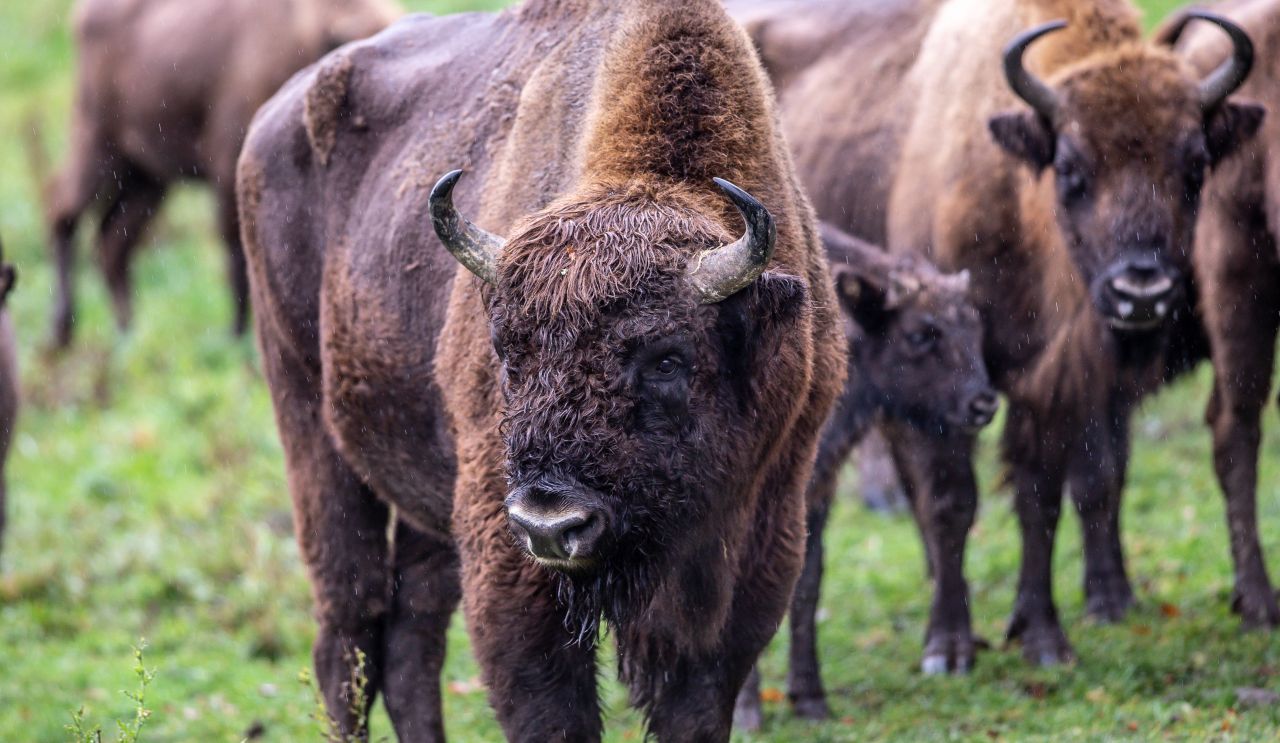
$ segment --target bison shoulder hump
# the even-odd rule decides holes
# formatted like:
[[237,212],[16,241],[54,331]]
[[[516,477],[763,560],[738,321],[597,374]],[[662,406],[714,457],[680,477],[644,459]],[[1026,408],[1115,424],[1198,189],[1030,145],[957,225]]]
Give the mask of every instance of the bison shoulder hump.
[[340,118],[347,113],[349,87],[353,66],[352,60],[348,54],[339,52],[331,55],[322,61],[305,96],[303,119],[308,140],[319,164],[326,167],[335,145]]

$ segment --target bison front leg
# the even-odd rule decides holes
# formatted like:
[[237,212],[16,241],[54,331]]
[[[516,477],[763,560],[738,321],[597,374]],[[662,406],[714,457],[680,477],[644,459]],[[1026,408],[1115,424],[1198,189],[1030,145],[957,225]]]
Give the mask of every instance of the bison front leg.
[[97,247],[97,254],[109,292],[117,326],[122,331],[127,330],[132,321],[133,294],[131,276],[131,263],[148,225],[157,213],[166,193],[166,185],[136,171],[122,180],[120,195],[106,212],[101,223]]
[[[465,614],[472,645],[488,689],[488,697],[508,740],[533,743],[555,740],[591,742],[601,740],[602,726],[597,693],[597,668],[593,637],[579,638],[566,627],[566,607],[558,600],[555,580],[547,571],[516,550],[506,528],[501,496],[485,507],[465,507],[460,500],[454,528],[461,541]],[[460,480],[459,492],[465,492],[468,486]]]
[[1119,621],[1133,604],[1134,596],[1125,568],[1120,526],[1121,500],[1127,467],[1129,443],[1127,411],[1102,413],[1084,426],[1068,467],[1069,490],[1081,520],[1085,559],[1084,586],[1088,614],[1103,622]]
[[[265,373],[269,381],[285,456],[293,507],[295,531],[312,586],[318,630],[313,652],[317,681],[330,716],[335,720],[344,736],[368,737],[364,721],[382,682],[383,632],[389,601],[388,509],[365,487],[335,449],[322,421],[318,374],[266,332],[261,345]],[[362,673],[365,686],[363,697],[354,694]]]
[[[224,188],[219,190],[218,199],[219,225],[227,253],[227,266],[228,280],[231,288],[234,316],[232,330],[236,336],[241,336],[246,332],[249,318],[249,287],[246,260],[241,241],[237,206],[233,188]],[[233,178],[227,183],[235,183]]]
[[386,662],[384,700],[398,739],[402,741],[433,741],[441,743],[445,740],[440,679],[445,658],[447,629],[460,595],[457,555],[448,534],[426,534],[401,521],[397,526],[394,548],[393,600],[385,635],[385,656]]
[[1052,557],[1062,505],[1063,464],[1060,458],[1062,447],[1054,440],[1045,438],[1044,426],[1024,405],[1011,401],[1004,436],[1005,453],[1015,494],[1015,505],[1022,537],[1021,565],[1014,609],[1007,631],[1008,641],[1021,640],[1024,658],[1030,663],[1046,666],[1072,661],[1074,653],[1060,624],[1052,594]]
[[[1233,226],[1220,224],[1207,233],[1220,236],[1219,242],[1207,244],[1206,256],[1197,257],[1208,295],[1203,303],[1206,326],[1212,342],[1215,381],[1206,417],[1212,431],[1215,470],[1225,498],[1235,581],[1232,609],[1240,614],[1246,628],[1280,626],[1280,612],[1265,565],[1258,535],[1256,497],[1258,452],[1261,439],[1260,417],[1270,393],[1280,296],[1280,273],[1274,241],[1241,235]],[[1217,209],[1206,216],[1217,217]]]
[[930,436],[908,426],[897,425],[886,428],[924,543],[934,581],[934,592],[921,667],[925,674],[966,673],[973,667],[978,643],[972,631],[967,583],[964,576],[964,557],[968,534],[973,524],[977,506],[977,488],[972,466],[974,439],[971,435]]

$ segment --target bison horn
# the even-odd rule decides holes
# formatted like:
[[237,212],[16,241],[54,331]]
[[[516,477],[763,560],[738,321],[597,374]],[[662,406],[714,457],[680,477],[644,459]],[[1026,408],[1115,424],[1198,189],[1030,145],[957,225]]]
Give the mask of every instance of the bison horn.
[[1184,21],[1197,18],[1217,25],[1229,35],[1233,44],[1233,54],[1199,84],[1199,96],[1202,109],[1207,113],[1214,111],[1233,93],[1242,85],[1247,78],[1254,64],[1254,46],[1248,34],[1237,25],[1223,17],[1209,12],[1198,10],[1187,10]]
[[700,296],[701,304],[718,303],[750,285],[765,269],[773,254],[776,238],[776,229],[772,215],[759,201],[729,181],[715,177],[714,182],[734,204],[747,224],[744,235],[734,243],[702,252],[690,270],[689,277]]
[[1050,87],[1027,71],[1023,62],[1024,54],[1031,44],[1043,36],[1066,27],[1067,23],[1061,19],[1026,30],[1014,38],[1006,47],[1004,53],[1004,70],[1007,81],[1012,90],[1027,103],[1047,122],[1055,123],[1059,109],[1059,101],[1057,93]]
[[462,174],[463,170],[454,170],[439,180],[432,190],[429,199],[430,213],[435,232],[444,245],[459,262],[479,278],[490,284],[496,284],[498,258],[505,243],[503,239],[481,229],[459,214],[454,205],[452,196],[453,190]]

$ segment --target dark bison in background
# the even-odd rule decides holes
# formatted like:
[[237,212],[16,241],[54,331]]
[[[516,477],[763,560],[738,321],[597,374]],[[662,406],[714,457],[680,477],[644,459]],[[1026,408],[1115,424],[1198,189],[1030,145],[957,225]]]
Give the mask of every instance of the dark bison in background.
[[[1222,3],[1213,7],[1245,29],[1256,44],[1259,59],[1270,61],[1255,72],[1241,89],[1242,95],[1266,105],[1269,112],[1260,135],[1247,143],[1241,153],[1216,171],[1205,186],[1193,263],[1200,296],[1200,313],[1210,341],[1215,378],[1206,418],[1212,429],[1214,464],[1224,496],[1236,577],[1232,605],[1247,628],[1280,626],[1280,613],[1261,549],[1257,523],[1257,466],[1261,415],[1270,395],[1277,330],[1280,320],[1280,256],[1277,252],[1277,236],[1280,232],[1280,152],[1270,153],[1280,142],[1280,81],[1273,62],[1280,57],[1280,2],[1273,0]],[[1196,69],[1206,72],[1219,67],[1233,52],[1206,24],[1187,24],[1192,16],[1184,11],[1170,19],[1157,37],[1178,45],[1179,52]]]
[[[851,451],[876,423],[908,429],[924,438],[956,430],[975,432],[991,422],[999,400],[990,385],[982,355],[981,317],[969,300],[969,275],[945,275],[916,253],[889,256],[879,247],[863,242],[824,222],[819,226],[841,307],[847,339],[847,383],[833,414],[824,427],[808,492],[808,538],[805,563],[791,604],[789,697],[798,715],[819,720],[829,714],[820,674],[816,641],[816,619],[823,569],[823,532],[835,494],[839,470]],[[761,719],[758,677],[754,673],[742,693],[735,720],[742,729],[758,729]],[[922,529],[927,529],[927,514],[916,510]]]
[[52,330],[54,344],[64,348],[72,339],[74,312],[74,238],[78,222],[89,209],[100,213],[95,252],[106,280],[118,325],[123,329],[131,321],[132,293],[129,271],[132,256],[172,183],[185,179],[209,182],[216,189],[218,225],[226,245],[235,312],[234,330],[240,334],[246,327],[248,288],[234,198],[235,166],[245,132],[256,109],[296,72],[338,45],[373,34],[400,14],[393,0],[295,0],[286,3],[244,0],[81,0],[74,9],[74,35],[78,53],[77,80],[66,164],[48,186],[46,197],[58,283]]
[[[1187,281],[1201,185],[1207,174],[1255,134],[1264,116],[1261,107],[1227,101],[1252,66],[1250,42],[1233,24],[1217,19],[1234,49],[1222,66],[1201,77],[1166,49],[1143,42],[1136,10],[1117,0],[965,0],[837,4],[796,1],[783,6],[791,18],[755,18],[753,33],[780,85],[784,127],[820,216],[866,238],[882,227],[890,250],[925,245],[943,269],[971,271],[974,301],[983,316],[985,360],[995,383],[1010,399],[1003,449],[1023,536],[1022,568],[1009,633],[1032,663],[1057,663],[1073,657],[1051,597],[1051,559],[1064,486],[1069,489],[1083,522],[1086,559],[1084,583],[1089,613],[1104,620],[1118,618],[1133,601],[1119,539],[1119,501],[1127,466],[1131,410],[1190,354],[1195,323]],[[929,672],[968,669],[975,652],[962,559],[976,504],[969,436],[948,441],[894,442],[897,459],[932,519],[935,592],[922,667]],[[800,5],[813,8],[805,23],[817,34],[844,29],[848,51],[797,57]],[[856,36],[851,20],[879,13],[892,33],[872,29]],[[839,50],[839,34],[814,48]],[[875,222],[876,203],[884,203],[885,224]]]
[[575,3],[532,0],[500,14],[408,19],[370,41],[346,47],[294,79],[258,114],[240,162],[238,190],[260,342],[286,456],[299,538],[318,606],[317,674],[330,710],[348,731],[355,724],[344,684],[355,648],[365,653],[371,690],[383,693],[398,735],[405,740],[441,739],[439,674],[448,619],[458,599],[456,540],[469,630],[499,722],[512,740],[598,740],[602,732],[594,645],[601,617],[613,627],[622,678],[659,740],[728,740],[735,696],[787,609],[804,552],[804,496],[821,428],[843,383],[845,343],[816,227],[777,127],[767,81],[744,34],[713,0]]
[[3,262],[3,249],[0,245],[0,557],[3,557],[3,540],[6,523],[6,503],[7,487],[4,471],[16,421],[19,401],[17,358],[17,346],[10,312],[7,308],[8,297],[16,282],[16,272],[13,266]]

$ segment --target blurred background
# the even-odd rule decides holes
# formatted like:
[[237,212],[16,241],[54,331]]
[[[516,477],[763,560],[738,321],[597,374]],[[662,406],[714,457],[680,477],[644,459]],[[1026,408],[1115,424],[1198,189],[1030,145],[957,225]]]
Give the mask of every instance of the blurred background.
[[[314,719],[316,699],[300,673],[309,667],[314,628],[307,585],[296,551],[279,444],[253,341],[230,337],[231,310],[208,190],[183,186],[169,199],[136,265],[135,327],[126,335],[116,333],[103,285],[87,256],[87,228],[81,229],[78,336],[70,351],[56,356],[45,351],[53,284],[31,155],[46,151],[54,166],[62,160],[74,77],[68,0],[0,0],[0,238],[21,276],[10,302],[20,342],[24,402],[9,463],[9,525],[0,562],[0,741],[63,741],[75,710],[110,733],[136,709],[120,690],[136,688],[132,647],[146,638],[145,665],[158,671],[145,700],[152,713],[142,738],[149,741],[326,740]],[[982,451],[983,509],[970,542],[968,566],[976,628],[995,644],[968,678],[924,678],[915,669],[929,601],[920,542],[909,518],[869,514],[853,496],[857,482],[850,471],[828,533],[828,564],[820,627],[825,674],[836,720],[820,727],[791,720],[783,694],[784,640],[780,637],[763,660],[767,726],[754,740],[984,740],[1136,738],[1275,740],[1280,736],[1280,704],[1239,691],[1280,687],[1280,645],[1273,635],[1240,635],[1228,609],[1231,575],[1221,497],[1213,479],[1202,413],[1207,396],[1207,368],[1150,403],[1136,422],[1133,465],[1124,511],[1126,546],[1141,605],[1124,624],[1083,628],[1078,526],[1068,514],[1057,552],[1056,592],[1081,661],[1075,668],[1049,671],[1026,668],[1017,653],[998,650],[1016,581],[1019,542],[1014,518],[994,464],[994,436],[989,432]],[[458,616],[451,634],[445,705],[449,733],[455,741],[499,740]],[[1261,464],[1259,509],[1265,551],[1280,555],[1279,448],[1271,436]],[[640,740],[642,731],[613,680],[606,679],[610,740]],[[502,7],[502,0],[404,0],[406,8],[435,13]],[[1176,3],[1144,0],[1150,26]],[[391,734],[381,710],[373,721],[375,737]]]

